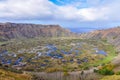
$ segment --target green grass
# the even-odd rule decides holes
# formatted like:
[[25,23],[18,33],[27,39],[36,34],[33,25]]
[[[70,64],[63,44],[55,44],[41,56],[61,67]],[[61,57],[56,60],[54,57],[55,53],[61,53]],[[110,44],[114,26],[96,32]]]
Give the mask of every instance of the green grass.
[[[80,53],[80,55],[74,57],[74,59],[81,59],[85,57],[88,57],[89,61],[86,66],[86,64],[83,64],[85,63],[79,64],[82,66],[78,66],[80,65],[75,61],[74,62],[74,66],[73,63],[69,62],[65,63],[65,64],[63,63],[59,60],[52,60],[51,58],[47,57],[42,57],[37,60],[32,60],[33,62],[37,62],[36,65],[38,66],[30,65],[31,66],[27,65],[31,68],[36,68],[36,67],[40,68],[39,62],[40,64],[45,63],[44,60],[48,60],[51,62],[49,62],[47,67],[45,67],[45,69],[48,68],[55,68],[56,66],[60,66],[62,68],[67,65],[70,67],[66,68],[71,71],[70,69],[75,70],[79,70],[83,69],[87,67],[96,66],[100,64],[105,64],[109,62],[116,56],[116,52],[113,46],[109,44],[105,41],[99,40],[88,40],[90,39],[85,40],[72,38],[39,38],[41,39],[37,38],[33,38],[35,39],[16,40],[8,41],[13,43],[6,46],[6,48],[7,50],[12,51],[17,53],[18,50],[24,49],[28,49],[33,48],[37,46],[45,46],[47,44],[55,44],[59,49],[58,48],[57,53],[60,53],[60,49],[67,51],[69,51],[73,46],[68,45],[72,43],[83,42],[84,44],[83,43],[82,48],[76,48],[76,49],[81,51],[83,54]],[[93,56],[96,54],[92,54],[96,51],[93,50],[94,46],[99,48],[101,50],[105,50],[108,54],[108,56],[106,57],[102,55],[97,55],[97,58]],[[26,57],[26,59],[30,58],[35,57],[35,54],[30,54],[26,52],[27,53],[21,54],[18,56],[22,56]],[[69,61],[72,57],[63,55],[65,60]],[[45,49],[40,52],[42,52],[46,51],[46,49]],[[99,60],[102,58],[103,58],[103,60]],[[73,54],[75,53],[74,51]],[[2,42],[1,44],[3,44]],[[59,65],[58,63],[59,61]],[[93,59],[95,60],[92,60]]]
[[114,47],[115,46],[109,45],[106,47],[105,46],[106,50],[107,52],[108,50],[108,56],[106,57],[102,60],[95,63],[94,66],[100,65],[101,64],[105,64],[110,62],[115,58],[113,57],[117,56],[116,51]]

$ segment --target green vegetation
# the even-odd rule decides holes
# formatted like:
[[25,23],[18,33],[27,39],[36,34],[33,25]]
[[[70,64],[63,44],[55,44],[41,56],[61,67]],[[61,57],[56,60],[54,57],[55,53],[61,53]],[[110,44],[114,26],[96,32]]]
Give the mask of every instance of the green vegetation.
[[65,76],[69,76],[69,74],[66,70],[63,75]]
[[114,73],[112,70],[105,68],[100,70],[99,69],[98,73],[104,75],[113,75]]
[[120,80],[120,75],[114,75],[110,76],[106,76],[101,79],[102,80]]
[[[36,38],[34,39],[29,39],[17,40],[15,39],[8,42],[3,42],[0,44],[5,44],[7,45],[0,46],[1,47],[1,51],[3,50],[7,50],[10,54],[14,52],[17,56],[16,57],[4,56],[5,59],[12,59],[12,63],[10,65],[6,66],[5,64],[1,64],[1,68],[5,69],[9,71],[16,72],[16,74],[21,73],[24,71],[37,72],[44,72],[47,74],[53,74],[53,73],[57,75],[58,73],[56,72],[63,72],[59,74],[64,76],[63,79],[64,80],[68,77],[69,77],[72,75],[69,73],[74,72],[90,70],[92,68],[99,68],[99,70],[95,70],[95,73],[92,73],[95,75],[85,74],[84,73],[79,75],[79,78],[81,78],[85,80],[94,79],[98,80],[107,75],[115,75],[113,74],[119,75],[120,73],[118,72],[116,73],[112,70],[116,67],[115,66],[110,64],[110,62],[117,54],[117,53],[114,47],[105,40],[98,40],[86,39],[68,38]],[[25,65],[16,67],[16,65],[14,66],[15,61],[20,57],[23,57],[23,59],[21,62],[22,64],[26,64]],[[46,46],[50,44],[57,48],[55,51],[51,52],[50,56],[48,56],[47,57],[47,52],[49,52],[51,50]],[[61,58],[56,58],[56,56],[52,57],[51,56],[56,55],[56,54],[63,57]],[[35,79],[37,80],[41,79],[41,78],[35,75],[34,78]],[[41,53],[43,54],[39,56],[37,52]],[[89,75],[91,76],[86,78],[85,76],[87,76]],[[98,52],[101,51],[103,52],[103,54]]]
[[[103,47],[105,51],[108,51],[109,55],[108,53],[107,57],[104,58],[104,59],[97,62],[95,62],[97,63],[93,65],[96,66],[97,66],[101,64],[106,64],[112,61],[115,56],[117,56],[117,53],[113,45],[107,44],[107,45]],[[105,42],[104,44],[106,44]]]
[[116,75],[120,75],[120,71],[119,70],[116,74]]
[[6,71],[2,69],[0,69],[0,80],[31,80],[32,77],[30,75],[22,74],[15,73],[8,71]]
[[[70,38],[34,38],[36,39],[32,39],[14,40],[16,39],[9,41],[9,43],[4,47],[2,47],[3,50],[6,49],[10,52],[12,52],[17,54],[17,57],[13,59],[15,60],[19,57],[24,57],[24,59],[25,60],[21,61],[27,63],[27,66],[23,67],[22,70],[31,71],[44,71],[49,72],[64,71],[64,70],[68,71],[72,71],[87,70],[91,68],[89,67],[99,66],[97,65],[109,63],[116,55],[116,52],[113,46],[106,42],[107,41],[101,40],[84,39]],[[56,46],[57,48],[58,49],[54,52],[51,53],[54,54],[59,54],[63,56],[63,58],[61,59],[52,58],[47,56],[41,56],[35,59],[30,59],[33,58],[34,58],[38,55],[35,53],[40,52],[44,54],[46,54],[44,53],[50,50],[45,47],[45,46],[49,44],[52,44]],[[98,48],[100,50],[104,50],[107,54],[106,56],[101,54],[96,54],[96,52],[94,49],[94,48]],[[71,52],[69,51],[73,49],[75,50],[70,53],[72,54],[64,54],[60,51],[63,50],[66,52]],[[25,62],[29,59],[31,60],[29,62]],[[9,57],[8,57],[8,58],[12,59]],[[79,52],[74,52],[77,51]],[[12,64],[14,64],[13,62]]]
[[113,70],[115,67],[115,66],[111,64],[107,64],[107,65],[102,66],[98,69],[100,70],[95,70],[95,72],[96,72],[103,75],[114,75],[115,74]]

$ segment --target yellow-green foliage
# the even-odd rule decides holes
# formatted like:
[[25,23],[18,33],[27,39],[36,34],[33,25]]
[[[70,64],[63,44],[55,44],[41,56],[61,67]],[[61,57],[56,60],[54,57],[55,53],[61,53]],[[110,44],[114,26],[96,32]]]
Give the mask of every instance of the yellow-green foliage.
[[103,67],[103,68],[110,69],[108,70],[113,70],[115,66],[116,65],[110,64],[108,64]]
[[22,74],[12,73],[14,72],[7,71],[0,69],[0,80],[31,80],[31,76],[30,75]]
[[110,76],[106,76],[101,79],[102,80],[120,80],[120,75],[114,75]]
[[64,72],[64,76],[69,76],[69,73],[68,72]]
[[114,74],[119,75],[120,75],[120,71],[119,71]]
[[46,71],[47,72],[49,73],[58,71],[62,71],[62,69],[60,68],[47,68]]
[[103,75],[113,75],[114,73],[113,68],[114,70],[114,65],[110,64],[103,66],[102,68],[98,70],[98,74],[99,73]]

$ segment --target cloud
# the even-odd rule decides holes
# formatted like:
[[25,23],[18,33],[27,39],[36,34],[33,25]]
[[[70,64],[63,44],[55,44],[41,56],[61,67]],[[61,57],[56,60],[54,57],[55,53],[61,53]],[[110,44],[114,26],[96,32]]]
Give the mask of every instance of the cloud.
[[[0,18],[2,19],[25,20],[46,20],[67,21],[75,21],[79,22],[92,21],[103,21],[116,20],[120,20],[119,13],[120,11],[118,9],[120,8],[119,3],[120,1],[118,0],[110,1],[112,0],[94,0],[94,2],[90,0],[87,0],[87,2],[83,2],[83,0],[75,0],[70,3],[71,4],[67,3],[66,5],[57,5],[48,0],[3,0],[5,1],[0,1]],[[88,4],[88,6],[80,8],[78,7],[85,5],[83,4]],[[59,2],[63,2],[64,1],[58,0]],[[74,5],[76,4],[77,6]],[[101,2],[101,6],[100,4]]]
[[34,18],[32,19],[36,18],[34,19],[39,18],[43,18],[48,17],[53,15],[52,12],[52,10],[55,6],[53,4],[46,0],[35,0],[37,1],[31,0],[7,0],[5,1],[0,3],[0,17],[3,18],[7,18],[24,19],[24,18],[26,19],[30,19]]

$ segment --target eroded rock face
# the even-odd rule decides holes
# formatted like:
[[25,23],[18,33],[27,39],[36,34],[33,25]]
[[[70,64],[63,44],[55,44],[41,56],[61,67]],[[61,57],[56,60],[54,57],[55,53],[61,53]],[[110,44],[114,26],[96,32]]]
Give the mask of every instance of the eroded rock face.
[[81,35],[82,38],[93,39],[105,39],[116,47],[116,48],[120,53],[120,27],[115,27],[117,28],[113,28],[102,30],[98,30],[94,31],[84,34]]
[[60,37],[71,36],[75,34],[71,32],[68,30],[63,28],[58,25],[48,25],[34,24],[24,24],[10,23],[0,23],[0,37],[3,37],[8,39],[17,38],[25,37],[26,38],[41,37]]

